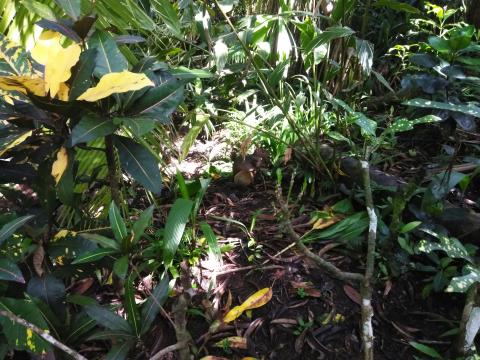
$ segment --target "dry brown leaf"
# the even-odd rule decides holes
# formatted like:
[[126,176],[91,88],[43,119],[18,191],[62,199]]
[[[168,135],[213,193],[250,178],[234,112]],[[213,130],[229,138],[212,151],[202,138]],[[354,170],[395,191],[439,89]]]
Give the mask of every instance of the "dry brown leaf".
[[385,286],[384,292],[383,295],[384,297],[388,296],[388,295],[390,292],[392,288],[393,284],[391,280],[390,279],[386,281]]
[[70,293],[80,295],[85,293],[93,284],[95,280],[95,279],[90,277],[88,278],[82,279],[76,282],[71,288]]
[[290,283],[293,288],[297,290],[299,289],[303,289],[303,290],[308,296],[315,297],[321,297],[321,292],[317,289],[315,287],[311,282],[299,282],[291,281]]
[[247,339],[243,337],[237,336],[232,336],[223,339],[215,344],[214,346],[222,348],[226,347],[238,349],[247,349]]
[[32,261],[35,271],[40,278],[42,276],[44,272],[43,267],[43,262],[45,254],[45,252],[42,244],[40,243],[37,247],[33,255],[33,259]]
[[361,300],[361,296],[359,292],[355,289],[352,287],[348,285],[344,285],[343,289],[345,293],[350,300],[361,306],[362,301]]

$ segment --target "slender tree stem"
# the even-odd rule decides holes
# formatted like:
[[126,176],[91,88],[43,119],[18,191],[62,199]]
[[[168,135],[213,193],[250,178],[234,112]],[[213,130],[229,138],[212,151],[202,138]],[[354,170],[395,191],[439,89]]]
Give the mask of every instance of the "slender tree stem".
[[68,347],[59,341],[57,340],[46,331],[8,311],[0,310],[0,316],[6,317],[14,322],[27,328],[39,335],[39,336],[52,345],[58,348],[66,353],[76,360],[88,360],[88,359],[72,349]]

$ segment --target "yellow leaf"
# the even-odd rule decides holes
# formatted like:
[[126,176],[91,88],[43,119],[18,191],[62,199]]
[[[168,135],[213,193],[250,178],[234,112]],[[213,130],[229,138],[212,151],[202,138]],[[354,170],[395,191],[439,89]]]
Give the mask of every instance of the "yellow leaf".
[[70,235],[73,236],[77,235],[76,234],[76,232],[74,231],[63,229],[61,230],[59,230],[53,237],[53,241],[56,241],[62,238],[64,238]]
[[342,220],[343,217],[342,216],[334,215],[335,216],[331,216],[324,218],[319,218],[314,224],[312,228],[312,229],[317,230],[323,229],[328,227],[336,223],[341,220]]
[[18,91],[23,94],[27,94],[27,92],[33,93],[34,95],[41,96],[45,96],[45,83],[43,79],[39,77],[15,76],[0,76],[0,89],[8,91]]
[[1,156],[10,149],[21,143],[27,139],[32,133],[32,131],[28,131],[22,134],[14,140],[13,141],[9,143],[0,150],[0,156]]
[[265,288],[258,291],[245,300],[242,304],[231,309],[225,316],[223,320],[224,324],[230,322],[238,318],[244,311],[260,307],[264,305],[270,301],[273,293],[271,288]]
[[203,357],[199,360],[230,360],[228,359],[223,357],[219,357],[210,355]]
[[220,348],[226,347],[240,349],[247,349],[247,339],[243,337],[239,336],[232,336],[224,339],[214,344],[215,347],[222,347]]
[[110,73],[103,76],[95,87],[87,89],[84,93],[79,96],[76,100],[82,100],[92,102],[105,98],[115,93],[120,93],[142,89],[147,86],[154,86],[154,84],[145,74],[139,73],[134,73],[127,71]]
[[46,65],[53,55],[57,53],[62,47],[60,42],[62,35],[56,31],[46,30],[41,34],[34,47],[31,51],[31,55],[34,60],[43,65]]
[[69,97],[69,89],[68,85],[63,82],[61,84],[60,82],[59,90],[57,96],[59,100],[64,101],[68,101]]
[[55,55],[48,59],[47,63],[45,65],[45,80],[46,84],[45,91],[50,91],[50,95],[52,98],[56,96],[61,84],[66,81],[71,77],[71,69],[78,61],[80,56],[81,50],[80,46],[77,43],[64,48],[59,49]]
[[55,162],[53,164],[51,173],[55,180],[56,184],[59,182],[68,165],[68,156],[66,148],[62,147],[61,147],[59,151],[57,153],[57,158]]

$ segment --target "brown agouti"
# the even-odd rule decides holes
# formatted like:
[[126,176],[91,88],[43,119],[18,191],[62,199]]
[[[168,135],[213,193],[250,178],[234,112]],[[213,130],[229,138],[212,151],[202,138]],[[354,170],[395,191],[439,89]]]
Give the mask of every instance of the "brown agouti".
[[233,166],[233,170],[234,180],[235,184],[242,186],[248,186],[252,184],[257,170],[258,169],[265,165],[265,162],[268,158],[268,154],[265,150],[258,148],[250,155],[246,155],[245,157],[239,156],[234,158]]

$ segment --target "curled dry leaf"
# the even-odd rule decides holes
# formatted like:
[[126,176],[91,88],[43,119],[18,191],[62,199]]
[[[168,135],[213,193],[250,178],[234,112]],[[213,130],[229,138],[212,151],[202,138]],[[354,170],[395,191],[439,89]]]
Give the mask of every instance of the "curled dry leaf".
[[33,255],[33,259],[32,261],[35,271],[40,278],[43,275],[44,271],[43,266],[43,262],[45,254],[45,252],[42,244],[40,243],[37,247]]
[[303,289],[303,292],[309,296],[314,297],[321,297],[321,292],[317,289],[315,287],[311,282],[299,282],[291,281],[290,283],[293,288],[293,289],[297,290],[299,289]]
[[359,292],[355,289],[352,287],[348,285],[344,285],[343,289],[345,293],[350,300],[361,306],[362,301],[361,300],[361,296]]
[[238,349],[247,349],[247,339],[243,337],[237,336],[232,336],[221,340],[221,341],[218,342],[213,346],[222,348],[226,347]]
[[226,323],[230,322],[238,318],[244,311],[254,309],[263,306],[271,300],[273,293],[271,288],[265,288],[258,291],[245,300],[242,304],[231,309],[225,316],[223,322]]
[[314,230],[319,230],[324,229],[334,224],[343,219],[343,217],[339,215],[334,215],[324,218],[319,218],[314,224],[312,228]]

